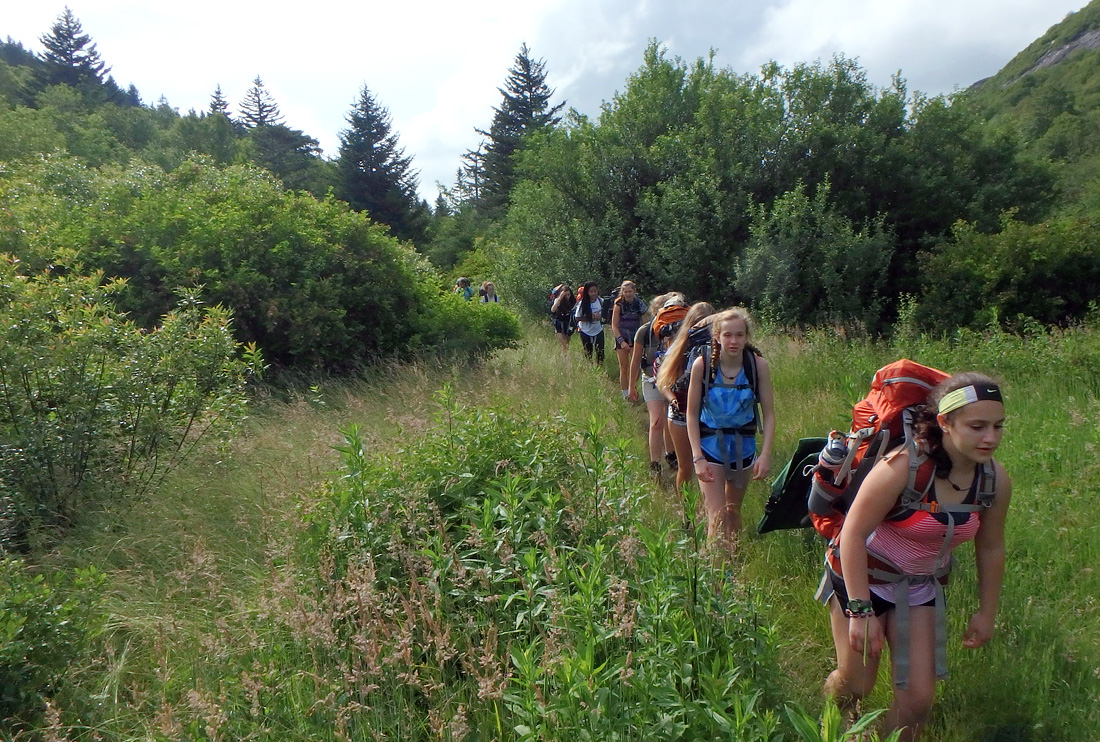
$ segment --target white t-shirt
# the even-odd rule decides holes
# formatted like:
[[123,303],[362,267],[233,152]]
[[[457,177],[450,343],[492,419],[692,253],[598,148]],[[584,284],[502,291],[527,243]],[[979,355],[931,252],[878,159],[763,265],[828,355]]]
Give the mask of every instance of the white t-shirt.
[[[582,311],[583,303],[578,301],[575,311],[575,316],[578,322],[578,326],[581,332],[591,337],[601,334],[603,330],[602,322],[599,320],[587,321],[583,319]],[[589,302],[591,308],[592,316],[595,317],[598,313],[602,312],[602,301],[598,297],[595,301]]]

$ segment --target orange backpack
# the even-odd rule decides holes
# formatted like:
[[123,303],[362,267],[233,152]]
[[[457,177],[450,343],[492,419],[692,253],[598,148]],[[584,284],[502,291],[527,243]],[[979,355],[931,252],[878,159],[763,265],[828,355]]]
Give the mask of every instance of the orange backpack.
[[[670,333],[666,328],[670,328],[673,324],[682,322],[688,313],[689,307],[685,304],[677,304],[667,305],[658,310],[651,324],[651,332],[660,338],[665,339],[669,337]],[[661,332],[665,329],[664,333]]]
[[950,375],[907,359],[901,359],[883,367],[874,374],[869,394],[853,407],[851,432],[845,435],[833,431],[815,471],[808,500],[811,521],[815,529],[830,542],[838,535],[846,513],[864,479],[874,465],[890,450],[904,444],[910,452],[910,476],[898,508],[923,499],[932,481],[934,465],[918,448],[911,427],[914,409],[924,402],[932,388]]

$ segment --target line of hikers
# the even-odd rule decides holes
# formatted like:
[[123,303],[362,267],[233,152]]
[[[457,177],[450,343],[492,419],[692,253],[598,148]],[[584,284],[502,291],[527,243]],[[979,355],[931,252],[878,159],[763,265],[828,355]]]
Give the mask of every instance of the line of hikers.
[[[962,647],[981,647],[992,637],[1005,566],[1004,525],[1011,494],[1011,481],[993,457],[1002,437],[1006,412],[999,384],[986,375],[970,372],[952,375],[903,359],[878,370],[867,397],[854,407],[850,432],[832,431],[827,438],[805,440],[777,481],[764,516],[783,521],[783,525],[760,524],[758,531],[812,524],[828,541],[825,572],[816,597],[828,607],[838,664],[824,687],[848,711],[873,689],[884,643],[890,647],[894,695],[885,718],[888,730],[900,729],[901,740],[917,740],[934,701],[936,680],[946,677],[946,603],[944,589],[957,545],[974,540],[980,602],[963,635]],[[747,484],[768,476],[776,431],[770,364],[752,344],[753,320],[743,307],[718,312],[707,302],[689,304],[680,292],[667,292],[643,304],[632,281],[624,281],[610,297],[601,297],[596,282],[585,283],[576,293],[565,283],[552,290],[550,307],[555,331],[565,351],[575,330],[580,333],[585,355],[603,364],[605,322],[612,329],[623,397],[637,402],[639,382],[647,409],[650,467],[659,479],[664,461],[675,472],[678,491],[697,477],[707,521],[708,540],[722,551],[734,549],[742,526],[741,509]]]
[[[477,291],[478,299],[479,303],[499,303],[500,299],[495,290],[495,284],[491,281],[484,281],[481,286]],[[461,277],[456,280],[453,290],[454,294],[459,295],[467,301],[472,301],[475,293],[469,278]]]

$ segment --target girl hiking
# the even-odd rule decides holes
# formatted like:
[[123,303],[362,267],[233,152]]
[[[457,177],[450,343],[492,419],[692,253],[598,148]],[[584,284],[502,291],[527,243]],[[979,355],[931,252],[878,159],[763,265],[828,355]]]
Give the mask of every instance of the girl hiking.
[[[721,538],[731,549],[741,526],[741,506],[749,479],[763,479],[769,472],[774,430],[773,397],[769,365],[750,344],[751,334],[750,316],[745,309],[738,307],[710,316],[711,338],[709,352],[703,352],[692,362],[687,399],[687,428],[692,454],[691,463],[699,480],[708,521],[708,536],[711,541]],[[762,428],[762,444],[757,451],[756,436],[757,428]]]
[[574,311],[576,307],[577,301],[572,288],[567,284],[562,283],[555,290],[556,295],[551,306],[551,314],[555,332],[560,342],[563,353],[568,350],[569,341],[575,329],[574,318]]
[[604,337],[602,320],[603,302],[599,295],[599,289],[596,282],[589,281],[583,285],[582,296],[578,297],[574,316],[577,321],[585,357],[591,359],[595,350],[596,361],[599,366],[603,364],[605,352],[604,347]]
[[465,277],[459,277],[452,292],[461,296],[467,301],[472,300],[474,292],[469,279]]
[[619,294],[614,301],[611,320],[612,333],[615,340],[615,351],[618,363],[620,387],[623,398],[627,398],[631,373],[630,368],[636,333],[640,327],[643,314],[647,311],[647,307],[637,295],[636,285],[631,280],[624,280],[620,287]]
[[980,603],[963,636],[962,646],[971,649],[983,646],[993,634],[1005,563],[1004,529],[1012,483],[993,456],[1002,438],[1005,410],[999,386],[986,376],[968,372],[950,377],[935,387],[913,421],[917,448],[934,462],[931,487],[923,498],[898,512],[899,499],[910,484],[910,452],[903,445],[877,463],[860,486],[840,530],[839,553],[842,577],[830,568],[818,595],[828,603],[838,666],[827,678],[824,689],[844,708],[868,694],[874,686],[884,641],[890,646],[894,697],[885,719],[889,730],[902,729],[901,740],[916,741],[932,707],[937,678],[946,676],[945,600],[942,587],[951,563],[951,551],[960,543],[974,539]]
[[[638,380],[641,378],[642,398],[646,404],[648,413],[648,439],[651,470],[656,477],[660,476],[662,469],[661,457],[671,448],[666,440],[668,429],[666,417],[667,402],[657,389],[655,382],[656,369],[654,363],[661,348],[660,338],[651,330],[653,319],[637,329],[633,341],[633,347],[628,377],[627,398],[631,401],[638,401]],[[669,298],[680,295],[674,292],[654,297],[648,308],[648,313],[653,317]],[[673,453],[670,464],[676,459]]]
[[495,291],[495,284],[490,281],[484,281],[480,290],[480,303],[499,303],[500,300]]
[[[673,446],[672,458],[677,461],[676,474],[677,491],[682,492],[682,487],[694,478],[694,467],[690,465],[691,447],[687,431],[687,394],[690,377],[688,365],[689,348],[689,335],[692,330],[707,325],[704,320],[715,313],[714,307],[706,302],[698,302],[690,307],[680,326],[667,344],[656,378],[656,387],[667,403],[666,419]],[[709,340],[709,328],[706,333]]]

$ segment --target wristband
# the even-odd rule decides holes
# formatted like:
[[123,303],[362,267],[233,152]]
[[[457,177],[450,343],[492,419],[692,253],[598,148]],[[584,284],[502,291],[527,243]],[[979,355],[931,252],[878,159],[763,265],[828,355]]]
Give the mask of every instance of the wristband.
[[702,461],[706,461],[706,456],[704,455],[700,455],[693,458],[692,461],[693,464]]
[[872,605],[869,601],[858,599],[850,599],[844,611],[845,615],[849,618],[867,618],[876,614]]

